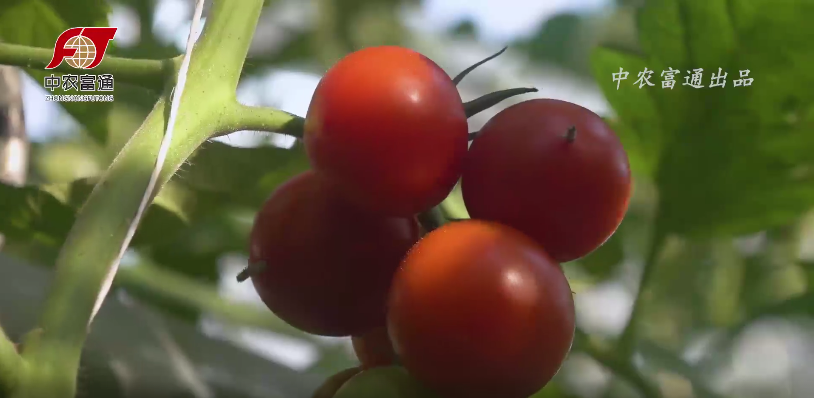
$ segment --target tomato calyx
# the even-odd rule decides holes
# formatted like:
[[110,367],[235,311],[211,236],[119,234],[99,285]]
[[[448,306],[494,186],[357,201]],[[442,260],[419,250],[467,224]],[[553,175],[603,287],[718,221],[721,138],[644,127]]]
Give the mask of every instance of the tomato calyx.
[[567,131],[565,135],[565,138],[568,143],[573,143],[576,139],[577,135],[577,131],[576,126],[570,126]]
[[267,266],[267,263],[260,261],[262,262],[258,262],[250,264],[239,273],[236,278],[238,282],[243,282],[253,276],[257,275],[263,271],[264,271]]
[[455,85],[458,85],[467,75],[473,71],[478,67],[493,59],[494,59],[504,53],[508,49],[508,45],[496,53],[487,57],[482,60],[475,63],[464,70],[454,77],[452,80]]
[[512,88],[489,93],[470,101],[464,103],[464,108],[467,119],[485,110],[490,108],[507,99],[515,96],[528,93],[537,92],[538,88]]

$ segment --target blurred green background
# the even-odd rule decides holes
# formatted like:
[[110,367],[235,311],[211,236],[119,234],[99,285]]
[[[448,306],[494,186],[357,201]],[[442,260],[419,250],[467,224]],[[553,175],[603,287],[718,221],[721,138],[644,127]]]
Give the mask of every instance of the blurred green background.
[[[550,97],[577,103],[606,116],[621,137],[634,169],[635,193],[628,215],[617,233],[595,253],[564,266],[576,295],[579,335],[569,359],[557,377],[537,397],[804,398],[814,396],[814,150],[814,2],[808,0],[584,0],[580,1],[504,0],[267,0],[237,95],[246,104],[273,106],[303,116],[320,75],[343,54],[369,45],[398,44],[424,52],[452,75],[508,44],[510,50],[468,76],[460,86],[464,101],[504,87],[538,87],[539,93],[517,97],[471,119],[473,132],[499,109],[531,97]],[[318,338],[294,331],[265,310],[249,284],[237,284],[233,279],[246,262],[247,236],[254,211],[279,183],[308,166],[301,148],[285,136],[241,131],[205,144],[161,193],[138,232],[89,340],[78,381],[81,397],[305,398],[329,375],[356,364],[348,339]],[[5,176],[0,189],[0,323],[14,339],[33,326],[56,255],[88,190],[151,108],[156,93],[117,83],[115,104],[45,103],[41,72],[3,68],[5,95],[15,80],[20,86],[30,152],[25,186],[14,185],[23,175]],[[180,53],[188,31],[193,2],[184,0],[0,0],[0,41],[51,48],[59,33],[71,26],[116,26],[120,28],[109,55],[163,59]],[[688,69],[703,68],[705,87],[719,67],[728,74],[726,87],[696,89],[680,86]],[[467,216],[457,189],[442,206],[454,217]],[[661,70],[680,69],[675,90],[661,89]],[[654,71],[653,87],[638,88],[633,82],[645,67]],[[753,85],[734,88],[732,81],[748,68]],[[621,68],[631,73],[618,89],[610,76]],[[0,108],[12,109],[20,97],[0,95]],[[4,131],[0,143],[8,146],[10,131]]]

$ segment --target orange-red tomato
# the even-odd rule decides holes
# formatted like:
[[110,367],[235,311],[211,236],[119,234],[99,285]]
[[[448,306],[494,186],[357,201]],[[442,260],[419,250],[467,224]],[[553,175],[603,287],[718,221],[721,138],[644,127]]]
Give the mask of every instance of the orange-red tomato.
[[291,325],[312,334],[332,336],[346,336],[362,333],[384,324],[387,295],[392,277],[404,255],[418,239],[418,226],[415,218],[386,217],[373,215],[351,204],[321,181],[315,173],[308,171],[293,178],[276,189],[258,213],[251,234],[250,261],[266,263],[265,268],[251,277],[257,292],[269,309]]
[[397,359],[389,336],[386,327],[381,327],[363,334],[352,337],[352,344],[356,355],[364,369],[393,365]]
[[412,215],[433,207],[445,199],[459,178],[464,157],[467,150],[467,120],[459,93],[448,75],[431,60],[412,50],[391,45],[363,49],[348,55],[328,70],[316,88],[306,118],[304,136],[307,153],[315,170],[324,175],[351,199],[368,210],[396,216]]
[[428,234],[410,251],[394,279],[389,303],[388,324],[391,337],[402,364],[414,377],[448,398],[526,398],[542,388],[557,372],[570,349],[575,329],[575,311],[570,287],[558,264],[553,261],[536,242],[512,228],[491,222],[468,220],[448,224]]
[[606,241],[620,224],[627,210],[631,189],[631,175],[627,156],[617,136],[599,116],[587,109],[572,103],[551,99],[535,99],[511,106],[500,112],[484,125],[470,147],[462,177],[461,187],[464,201],[471,217],[503,223],[518,229],[539,242],[556,261],[565,262],[585,256]]

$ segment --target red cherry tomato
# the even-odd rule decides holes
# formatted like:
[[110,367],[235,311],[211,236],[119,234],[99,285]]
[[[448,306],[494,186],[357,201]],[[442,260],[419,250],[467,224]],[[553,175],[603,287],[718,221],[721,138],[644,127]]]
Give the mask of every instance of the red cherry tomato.
[[346,336],[365,332],[385,324],[385,314],[387,295],[392,277],[404,255],[418,238],[418,227],[416,219],[374,216],[346,202],[343,196],[330,189],[310,170],[295,177],[277,188],[258,213],[251,234],[250,263],[265,262],[265,268],[251,277],[258,294],[271,311],[293,326],[312,334],[331,336]]
[[550,99],[535,99],[511,106],[500,112],[485,124],[471,145],[462,177],[461,187],[464,201],[471,217],[503,223],[518,229],[539,242],[556,261],[564,262],[580,258],[597,248],[609,238],[620,224],[627,209],[631,188],[631,175],[627,156],[617,136],[599,116],[587,109],[572,103]]
[[510,227],[484,221],[468,220],[448,224],[428,234],[412,248],[396,275],[391,289],[388,314],[388,325],[391,337],[402,364],[413,376],[448,398],[526,398],[542,388],[557,372],[570,349],[575,329],[575,310],[570,287],[558,264],[553,261],[536,242]]
[[413,50],[391,46],[367,48],[350,54],[333,66],[321,80],[314,94],[306,117],[304,137],[307,153],[315,170],[328,177],[352,200],[369,210],[395,216],[407,216],[429,209],[444,200],[459,178],[467,147],[467,120],[459,93],[447,74],[431,60]]
[[352,337],[352,344],[356,355],[364,369],[393,365],[396,359],[395,353],[390,339],[386,327],[380,327],[364,334]]

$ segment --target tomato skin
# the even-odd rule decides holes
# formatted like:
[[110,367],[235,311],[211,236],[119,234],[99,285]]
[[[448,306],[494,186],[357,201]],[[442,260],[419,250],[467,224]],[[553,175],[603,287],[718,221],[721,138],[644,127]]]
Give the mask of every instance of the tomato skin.
[[395,216],[413,215],[437,205],[447,196],[459,178],[468,143],[468,125],[461,98],[449,76],[434,62],[413,50],[392,46],[365,48],[346,56],[330,69],[318,84],[307,113],[304,130],[306,150],[313,168],[335,183],[352,200],[369,210]]
[[415,377],[448,398],[526,398],[542,388],[557,372],[570,349],[575,330],[575,310],[570,287],[558,264],[553,261],[536,242],[510,227],[486,221],[468,220],[447,224],[427,235],[413,247],[394,278],[389,301],[388,326],[394,346],[404,367]]
[[[627,210],[631,189],[631,175],[627,156],[617,136],[599,116],[587,109],[572,103],[550,99],[536,99],[509,106],[486,123],[471,145],[462,177],[461,187],[464,201],[471,217],[500,222],[518,229],[538,241],[557,262],[570,261],[584,256],[597,248],[615,232]],[[564,137],[571,126],[577,127],[575,139],[570,142]]]
[[372,215],[346,202],[345,198],[324,184],[314,172],[306,171],[278,187],[258,213],[251,233],[250,263],[265,262],[266,268],[251,278],[257,292],[268,308],[287,323],[309,333],[328,336],[347,336],[364,332],[384,324],[387,295],[392,277],[404,255],[419,237],[417,221],[413,218],[384,217]]
[[381,327],[363,334],[352,337],[352,344],[355,353],[360,362],[362,367],[366,369],[393,365],[396,361],[396,356],[390,339],[386,327]]

